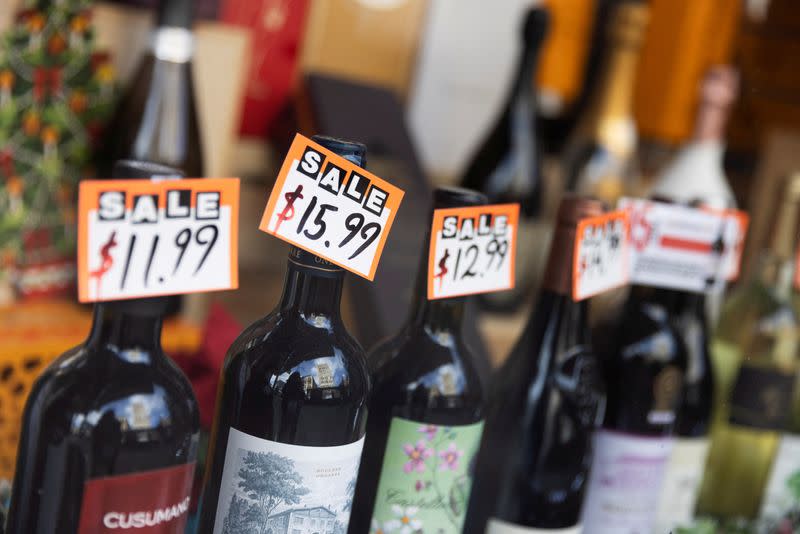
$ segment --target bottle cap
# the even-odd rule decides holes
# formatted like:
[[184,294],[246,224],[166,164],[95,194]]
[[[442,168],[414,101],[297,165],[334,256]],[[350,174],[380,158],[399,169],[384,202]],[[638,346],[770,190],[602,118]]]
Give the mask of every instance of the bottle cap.
[[638,48],[644,36],[650,15],[649,7],[645,3],[623,2],[616,9],[613,14],[611,23],[609,27],[609,35],[616,41],[622,44]]
[[434,193],[434,209],[439,209],[472,206],[484,205],[488,203],[488,198],[485,194],[469,189],[449,186],[437,187]]
[[327,149],[346,159],[352,163],[362,168],[366,166],[366,147],[364,144],[333,137],[319,135],[315,135],[310,139]]
[[180,170],[167,166],[151,162],[134,160],[117,160],[113,166],[112,177],[115,179],[150,179],[155,177],[168,178],[183,178],[184,176]]
[[537,47],[543,41],[547,34],[550,22],[550,17],[549,10],[543,6],[539,6],[529,8],[525,16],[521,29],[522,38],[527,48]]
[[572,290],[572,277],[574,245],[576,234],[577,224],[582,219],[604,214],[604,205],[600,200],[572,193],[566,193],[562,199],[557,212],[555,228],[551,243],[549,256],[542,283],[542,287],[562,295],[570,295]]

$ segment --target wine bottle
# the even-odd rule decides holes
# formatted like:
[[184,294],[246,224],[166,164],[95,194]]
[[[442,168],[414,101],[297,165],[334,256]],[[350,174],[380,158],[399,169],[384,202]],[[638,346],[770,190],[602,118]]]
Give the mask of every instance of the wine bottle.
[[608,409],[603,429],[596,434],[596,447],[582,517],[585,533],[650,532],[654,525],[655,513],[661,493],[662,481],[670,456],[683,383],[687,368],[687,350],[673,319],[679,294],[673,290],[634,285],[612,336],[611,351],[602,355],[608,390]]
[[[374,379],[374,392],[371,400],[366,441],[357,486],[350,532],[355,534],[377,529],[389,532],[394,524],[410,525],[411,529],[456,534],[461,533],[471,486],[471,462],[477,450],[483,426],[484,395],[472,352],[461,334],[466,297],[458,297],[429,300],[427,296],[428,256],[423,254],[410,318],[401,331],[371,352],[369,360]],[[486,205],[487,199],[483,194],[460,188],[438,188],[434,193],[434,209]]]
[[698,504],[698,512],[721,518],[755,518],[759,510],[765,485],[781,434],[787,430],[792,399],[797,395],[799,323],[791,302],[800,196],[800,175],[794,175],[787,182],[781,196],[779,215],[770,250],[766,253],[757,276],[734,291],[724,306],[712,344],[712,361],[717,382],[710,451]]
[[[188,380],[162,350],[160,340],[162,321],[166,308],[165,297],[96,303],[90,335],[83,344],[66,352],[45,370],[36,381],[26,403],[7,527],[12,534],[109,532],[118,529],[149,527],[160,532],[182,532],[188,516],[200,428],[199,409]],[[155,175],[176,175],[177,170],[149,163],[121,161],[112,174],[119,178],[148,178]]]
[[494,534],[557,531],[563,533],[580,532],[580,512],[591,460],[592,433],[602,421],[605,407],[604,387],[598,362],[592,349],[587,321],[588,301],[574,302],[571,297],[573,248],[577,223],[582,218],[601,214],[603,208],[599,201],[567,194],[560,204],[542,288],[534,311],[520,339],[504,364],[496,373],[487,409],[487,420],[475,471],[475,485],[470,505],[465,532]]
[[158,163],[179,169],[188,177],[203,177],[203,155],[192,74],[192,60],[194,45],[192,27],[194,0],[159,0],[156,27],[151,39],[151,46],[135,73],[132,84],[120,99],[115,113],[108,125],[98,156],[98,172],[107,177],[115,160],[127,158]]
[[[676,293],[676,306],[673,315],[687,350],[688,364],[676,429],[676,439],[664,479],[655,532],[673,532],[677,527],[691,525],[708,452],[714,390],[714,381],[711,361],[708,316],[716,317],[716,312],[706,313],[711,302],[717,310],[724,288],[719,284],[706,294],[682,292]],[[735,199],[722,167],[724,126],[729,108],[736,96],[737,80],[735,73],[730,67],[713,67],[701,83],[700,100],[693,139],[661,173],[650,194],[670,201],[719,209],[735,208]]]
[[[542,45],[549,26],[549,11],[542,5],[528,9],[521,28],[520,54],[515,78],[500,114],[489,133],[472,157],[462,178],[462,186],[484,192],[492,202],[518,202],[522,208],[518,235],[521,242],[539,241],[548,237],[540,219],[543,188],[541,141],[537,132],[537,93],[534,80]],[[531,295],[541,271],[540,257],[523,248],[518,251],[515,263],[515,287],[509,290],[479,295],[476,300],[483,308],[500,312],[513,312]]]
[[521,50],[516,77],[500,114],[489,134],[475,153],[461,180],[464,187],[484,192],[492,202],[519,202],[523,216],[534,217],[540,209],[542,184],[542,166],[539,140],[536,131],[536,93],[534,82],[537,63],[549,23],[549,13],[545,7],[532,7],[527,11],[521,33]]
[[[276,309],[244,330],[229,349],[222,370],[199,521],[199,534],[245,532],[254,525],[263,531],[286,532],[290,524],[312,532],[341,532],[347,529],[365,432],[370,378],[364,351],[345,329],[339,309],[344,279],[344,269],[299,248],[291,247],[282,297]],[[315,135],[312,140],[362,167],[367,157],[364,145]]]
[[576,129],[576,133],[565,151],[565,176],[568,189],[597,197],[613,206],[623,194],[635,192],[635,185],[632,181],[637,173],[635,157],[637,132],[632,110],[632,102],[636,68],[649,12],[646,4],[624,2],[619,4],[613,15],[609,31],[610,46],[603,70],[603,77],[599,80],[596,92],[591,97],[588,111]]
[[738,77],[735,70],[728,66],[718,66],[710,68],[701,84],[699,97],[700,99],[692,138],[659,175],[650,193],[651,196],[667,198],[675,202],[687,204],[698,201],[706,206],[719,209],[735,208],[736,201],[723,169],[724,142],[724,133],[730,109],[738,94]]

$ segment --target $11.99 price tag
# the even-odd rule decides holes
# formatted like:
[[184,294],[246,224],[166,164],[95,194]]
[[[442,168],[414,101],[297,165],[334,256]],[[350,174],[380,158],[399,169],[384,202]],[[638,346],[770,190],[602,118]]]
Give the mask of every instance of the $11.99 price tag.
[[403,196],[403,191],[298,133],[290,147],[271,194],[259,227],[263,231],[310,252],[370,280],[374,278],[379,259]]
[[573,300],[579,301],[628,283],[628,215],[626,211],[618,211],[581,220],[577,226],[573,258]]
[[151,180],[90,180],[81,182],[79,200],[78,270],[79,298],[80,302],[92,302],[216,290],[235,289],[238,285],[238,264],[237,259],[239,178]]
[[518,224],[519,204],[503,204],[441,209],[434,210],[428,264],[428,299],[437,299],[510,289],[514,287],[514,265]]

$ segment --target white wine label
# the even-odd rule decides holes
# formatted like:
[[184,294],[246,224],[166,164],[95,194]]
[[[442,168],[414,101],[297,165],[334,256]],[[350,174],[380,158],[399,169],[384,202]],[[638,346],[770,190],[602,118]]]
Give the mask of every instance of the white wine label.
[[283,163],[260,223],[259,229],[303,249],[370,280],[374,278],[381,254],[404,194],[402,190],[305,137],[297,133]]
[[655,533],[664,533],[673,532],[678,527],[689,527],[694,519],[694,510],[703,474],[709,446],[709,440],[705,437],[697,438],[680,438],[675,441],[664,478]]
[[630,283],[695,292],[705,292],[721,286],[738,268],[726,254],[741,250],[741,237],[737,237],[739,225],[734,223],[737,219],[728,211],[723,212],[639,199],[622,198],[619,204],[620,209],[628,209],[630,218]]
[[417,422],[395,417],[390,426],[372,518],[373,531],[392,532],[406,526],[410,527],[409,532],[435,532],[443,534],[459,534],[462,530],[472,483],[470,468],[478,448],[483,428],[483,422],[467,425],[443,426]]
[[347,445],[328,447],[314,447],[285,444],[259,438],[231,428],[228,440],[213,534],[253,532],[291,533],[295,529],[301,532],[333,534],[347,531],[364,438]]
[[629,220],[627,211],[618,211],[599,216],[587,218],[580,221],[576,230],[576,239],[573,257],[573,285],[572,292],[573,300],[578,301],[626,284],[628,280],[628,230]]
[[431,232],[428,267],[428,299],[435,299],[512,289],[514,285],[514,265],[516,253],[519,207],[518,203],[441,209],[434,210]]
[[[787,434],[782,437],[776,454],[774,458],[768,481],[762,500],[760,516],[767,524],[773,524],[777,525],[795,515],[800,507],[800,436]],[[779,531],[776,527],[775,532]]]
[[591,472],[581,520],[584,525],[591,525],[592,534],[617,534],[621,532],[650,533],[654,524],[656,511],[661,492],[663,478],[673,447],[673,438],[644,437],[601,430],[595,435],[595,446]]
[[80,302],[91,302],[238,288],[238,234],[239,178],[199,179],[155,179],[115,180],[85,180],[80,183],[78,231],[78,281]]
[[490,518],[487,524],[486,534],[581,534],[581,524],[570,527],[563,528],[545,529],[526,527],[507,522],[496,518]]

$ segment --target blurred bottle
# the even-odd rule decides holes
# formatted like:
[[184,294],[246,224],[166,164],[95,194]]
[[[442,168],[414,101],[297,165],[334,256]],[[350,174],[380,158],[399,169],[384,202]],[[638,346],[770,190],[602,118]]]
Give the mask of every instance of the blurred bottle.
[[[193,84],[191,62],[194,50],[194,37],[191,30],[194,12],[194,0],[159,0],[157,11],[156,27],[151,37],[151,45],[134,75],[132,83],[118,103],[115,114],[106,128],[98,156],[98,174],[104,177],[110,176],[114,161],[121,159],[132,159],[162,164],[181,170],[187,178],[203,177],[203,154]],[[167,315],[175,314],[181,307],[181,301],[195,300],[203,296],[169,296]]]
[[780,200],[780,210],[770,249],[765,254],[757,276],[735,290],[724,306],[712,345],[712,359],[717,386],[710,449],[697,509],[698,513],[723,518],[754,518],[758,513],[767,479],[781,435],[787,429],[792,401],[797,395],[799,323],[791,303],[792,287],[795,270],[798,213],[800,209],[800,174],[795,174],[787,182]]
[[623,1],[615,10],[609,30],[610,45],[603,69],[604,74],[591,98],[589,110],[577,128],[575,137],[570,141],[565,154],[565,181],[568,189],[597,197],[613,206],[623,194],[635,193],[634,178],[636,174],[635,152],[637,140],[636,126],[632,112],[632,96],[639,53],[649,15],[648,5]]
[[[534,80],[541,48],[549,26],[549,11],[543,7],[532,7],[527,11],[521,30],[521,51],[516,78],[496,123],[475,153],[462,178],[462,186],[484,192],[492,202],[520,202],[521,208],[519,238],[522,243],[536,241],[541,230],[536,222],[542,208],[543,181],[540,140],[536,129],[537,95]],[[508,291],[479,295],[476,300],[485,308],[497,311],[513,311],[531,294],[540,272],[540,261],[530,248],[523,247],[519,250],[515,264],[515,287]]]
[[108,126],[98,161],[98,173],[108,177],[115,160],[127,158],[163,164],[179,169],[188,177],[203,177],[203,155],[192,76],[192,59],[194,48],[194,37],[191,29],[194,11],[194,0],[161,0],[158,5],[157,24],[151,39],[151,45],[133,77],[132,83],[117,105],[117,111]]
[[704,78],[700,87],[699,104],[696,117],[695,128],[692,138],[663,170],[660,174],[650,193],[653,197],[664,197],[679,203],[699,202],[706,206],[719,209],[736,208],[736,201],[723,169],[724,141],[725,128],[730,109],[738,94],[738,75],[731,66],[717,66],[711,68]]
[[579,219],[603,214],[602,202],[568,194],[560,204],[546,271],[536,307],[520,339],[505,363],[498,371],[488,404],[486,425],[475,470],[475,484],[465,527],[465,534],[507,534],[529,532],[578,533],[581,507],[592,457],[592,434],[602,419],[605,407],[604,388],[597,358],[592,348],[588,327],[588,301],[573,302],[571,269],[576,228]]

